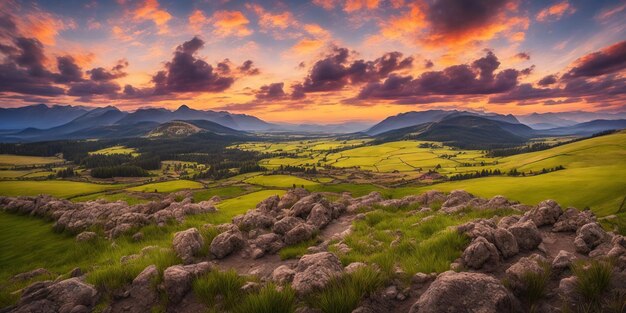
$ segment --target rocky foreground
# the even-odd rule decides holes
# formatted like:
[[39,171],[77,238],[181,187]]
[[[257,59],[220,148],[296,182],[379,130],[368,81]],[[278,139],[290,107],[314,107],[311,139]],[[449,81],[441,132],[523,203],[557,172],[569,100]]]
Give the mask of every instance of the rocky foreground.
[[[450,265],[450,270],[442,273],[417,273],[406,282],[401,279],[403,273],[399,270],[380,290],[367,295],[353,312],[527,312],[570,312],[589,305],[590,299],[580,294],[581,278],[572,270],[578,260],[599,260],[610,265],[611,277],[608,289],[604,291],[599,308],[608,310],[617,307],[623,313],[626,303],[626,238],[606,231],[598,224],[593,213],[572,208],[562,209],[555,201],[546,200],[533,207],[512,202],[500,196],[489,199],[477,198],[464,191],[454,191],[449,194],[432,191],[401,199],[385,200],[377,192],[357,199],[343,194],[337,201],[329,201],[321,194],[294,188],[281,197],[275,196],[266,199],[244,215],[233,218],[230,224],[202,226],[217,228],[218,234],[209,242],[205,242],[198,229],[193,228],[174,234],[172,247],[182,263],[165,269],[162,273],[153,265],[147,267],[126,287],[115,291],[105,310],[109,312],[147,312],[162,296],[167,297],[167,312],[195,312],[206,309],[191,292],[193,279],[211,271],[234,268],[242,275],[253,275],[259,278],[243,286],[249,291],[271,282],[279,287],[291,285],[300,299],[325,287],[334,279],[349,274],[362,267],[377,266],[357,262],[343,266],[338,256],[328,251],[331,244],[336,252],[351,248],[341,240],[351,232],[351,221],[364,218],[373,207],[410,206],[438,214],[460,214],[468,208],[476,210],[510,209],[519,213],[513,215],[476,220],[456,227],[458,232],[467,236],[470,240],[460,257]],[[161,202],[132,206],[122,202],[108,203],[97,201],[78,204],[43,196],[36,197],[0,198],[0,207],[9,212],[52,218],[56,228],[77,233],[77,240],[89,240],[99,234],[87,231],[94,226],[100,226],[104,235],[112,240],[119,235],[149,224],[163,225],[170,220],[182,221],[186,215],[215,212],[218,198],[194,204],[188,196],[178,203],[173,196]],[[72,278],[38,282],[22,290],[19,304],[0,312],[91,312],[105,292],[85,283],[85,274],[79,271]],[[308,248],[309,253],[296,260],[281,260],[275,254],[283,248],[317,237],[322,242]],[[536,289],[536,280],[545,276],[545,294],[531,301],[529,294]],[[298,312],[318,312],[302,305]],[[208,247],[209,255],[201,255],[202,247]],[[34,273],[23,273],[21,279]]]

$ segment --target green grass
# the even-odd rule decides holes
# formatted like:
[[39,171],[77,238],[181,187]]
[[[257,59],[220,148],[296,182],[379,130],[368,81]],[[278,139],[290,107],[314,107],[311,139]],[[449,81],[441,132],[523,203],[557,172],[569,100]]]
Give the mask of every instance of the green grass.
[[103,199],[109,202],[114,202],[120,200],[124,201],[130,205],[134,205],[139,204],[150,202],[150,200],[133,196],[134,195],[123,192],[114,193],[110,194],[105,192],[106,193],[99,193],[82,196],[72,198],[71,200],[74,202],[83,202],[101,199]]
[[210,307],[215,308],[219,307],[222,311],[231,309],[240,301],[243,295],[241,288],[246,282],[245,278],[238,275],[235,270],[231,270],[223,272],[216,270],[217,271],[212,271],[194,280],[193,285],[193,291],[199,299]]
[[225,186],[221,187],[211,187],[207,189],[194,192],[193,196],[194,202],[198,202],[208,200],[214,196],[218,196],[222,199],[230,198],[241,195],[249,191],[247,189],[241,186]]
[[270,187],[289,188],[293,186],[294,184],[299,187],[301,186],[308,187],[314,186],[319,184],[319,183],[298,177],[289,175],[258,175],[245,180],[246,183],[257,185]]
[[525,287],[525,288],[521,297],[525,300],[528,305],[530,313],[536,311],[536,307],[537,302],[546,296],[547,292],[547,286],[550,279],[551,273],[551,268],[550,263],[546,262],[542,262],[539,264],[542,268],[542,271],[538,273],[534,272],[530,272],[524,273],[521,277],[521,279]]
[[593,306],[597,306],[601,305],[602,296],[608,289],[610,285],[613,269],[613,263],[609,260],[600,260],[596,259],[588,262],[580,261],[573,264],[572,270],[575,276],[577,277],[576,288],[577,293],[582,297],[585,302]]
[[268,284],[262,288],[259,292],[248,295],[240,301],[242,303],[233,309],[233,313],[290,313],[295,312],[295,303],[296,299],[295,292],[288,286],[279,291],[274,285]]
[[294,245],[285,247],[280,250],[279,253],[281,260],[292,259],[300,257],[306,254],[308,247],[315,245],[319,243],[319,239],[315,238],[310,239]]
[[68,198],[80,195],[96,193],[108,190],[123,188],[126,185],[118,184],[114,185],[110,184],[97,184],[91,183],[60,180],[51,180],[47,181],[0,181],[0,195],[5,196],[35,196],[41,194],[46,194],[61,198]]
[[382,273],[371,267],[365,267],[357,270],[355,272],[334,278],[330,282],[324,289],[314,293],[306,299],[307,304],[312,307],[319,309],[325,313],[350,313],[356,308],[363,297],[373,292],[382,287],[386,279]]
[[60,158],[54,157],[25,156],[20,155],[0,154],[0,167],[7,168],[5,167],[24,166],[34,166],[51,164],[64,162],[64,160]]
[[151,183],[135,187],[128,188],[127,191],[142,192],[150,192],[169,193],[182,190],[189,189],[199,189],[205,186],[201,183],[197,182],[188,180],[173,180],[163,182]]
[[139,153],[134,148],[130,148],[123,146],[112,146],[114,147],[110,147],[91,152],[88,154],[101,154],[105,155],[122,154],[130,154],[134,157],[139,156]]

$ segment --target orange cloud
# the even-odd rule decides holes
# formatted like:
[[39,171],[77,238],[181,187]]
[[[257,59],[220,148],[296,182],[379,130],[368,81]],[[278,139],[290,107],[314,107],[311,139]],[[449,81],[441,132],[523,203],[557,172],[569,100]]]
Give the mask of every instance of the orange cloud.
[[286,11],[279,13],[274,14],[265,10],[264,8],[257,4],[248,4],[247,8],[255,12],[259,19],[258,24],[263,30],[268,31],[273,29],[284,30],[291,26],[299,25],[298,23],[290,12]]
[[44,44],[49,45],[55,45],[57,35],[62,31],[68,29],[76,29],[76,24],[71,20],[65,22],[49,13],[40,11],[35,13],[25,15],[21,18],[17,20],[18,25],[21,32],[37,39]]
[[317,24],[305,24],[303,28],[308,33],[319,38],[328,38],[330,37],[330,33],[319,25]]
[[303,39],[299,41],[290,49],[295,53],[301,55],[305,54],[309,54],[313,52],[317,51],[323,47],[324,47],[325,43],[323,40],[317,39]]
[[158,33],[161,34],[167,33],[169,31],[167,23],[173,16],[165,10],[161,9],[157,0],[145,0],[133,13],[133,18],[136,20],[148,20],[152,21],[156,25],[159,30]]
[[346,0],[344,7],[344,11],[348,12],[348,13],[359,10],[367,8],[368,9],[375,9],[379,6],[380,0]]
[[560,19],[566,14],[572,14],[577,10],[571,6],[567,0],[562,2],[555,4],[540,11],[537,15],[536,20],[540,22],[544,22],[552,20],[555,21]]
[[216,36],[223,37],[233,36],[240,37],[244,37],[248,36],[252,34],[252,30],[247,27],[250,22],[241,11],[216,11],[212,17],[213,25],[215,28],[213,32]]
[[204,25],[208,23],[208,19],[201,10],[194,10],[192,14],[188,17],[188,21],[191,28],[197,32],[199,32]]
[[115,38],[125,42],[132,41],[133,39],[133,37],[125,33],[125,31],[120,27],[116,25],[112,27],[112,33]]
[[313,0],[313,2],[314,4],[323,8],[327,10],[332,10],[336,5],[337,0]]
[[608,8],[603,10],[594,17],[595,19],[600,21],[603,22],[611,18],[617,14],[625,10],[626,10],[626,3],[613,7]]

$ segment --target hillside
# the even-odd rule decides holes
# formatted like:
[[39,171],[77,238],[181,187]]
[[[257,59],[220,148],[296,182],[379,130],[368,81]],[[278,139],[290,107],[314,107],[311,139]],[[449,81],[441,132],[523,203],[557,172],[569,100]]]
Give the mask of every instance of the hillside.
[[244,133],[215,123],[204,120],[195,120],[193,121],[173,121],[161,124],[152,130],[146,135],[149,137],[185,137],[202,132],[211,132],[217,134],[221,134],[238,135]]

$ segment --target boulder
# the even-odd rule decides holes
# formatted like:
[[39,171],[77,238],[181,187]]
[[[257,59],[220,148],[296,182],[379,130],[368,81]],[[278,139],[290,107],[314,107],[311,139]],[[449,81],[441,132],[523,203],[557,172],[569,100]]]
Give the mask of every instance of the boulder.
[[455,190],[450,193],[445,201],[441,207],[441,211],[445,213],[455,213],[463,209],[467,206],[468,202],[474,198],[471,194],[463,190]]
[[277,205],[277,209],[280,210],[287,209],[291,207],[299,200],[304,197],[309,195],[309,192],[302,188],[294,188],[296,189],[291,189],[280,198],[280,200]]
[[509,227],[508,231],[512,233],[516,240],[520,249],[523,250],[532,250],[536,248],[542,242],[542,238],[540,233],[533,221],[528,220],[526,221],[519,221],[515,224]]
[[494,237],[495,225],[492,221],[484,219],[478,219],[480,220],[473,221],[457,226],[457,232],[464,234],[473,239],[475,238],[482,237],[493,243],[494,242]]
[[167,295],[170,302],[175,304],[180,302],[187,293],[191,288],[192,280],[193,277],[191,273],[184,269],[184,267],[180,265],[176,265],[167,268],[164,272],[163,277],[163,287]]
[[276,283],[282,285],[284,285],[292,282],[294,277],[296,273],[295,271],[286,265],[282,265],[278,267],[272,272],[271,279]]
[[154,282],[158,279],[159,273],[155,265],[150,265],[143,270],[133,281],[128,291],[128,297],[119,301],[111,303],[111,312],[121,312],[136,313],[149,312],[152,308],[159,300],[159,295],[157,290],[154,285]]
[[276,195],[274,195],[269,197],[257,204],[256,209],[267,212],[273,211],[277,209],[280,198]]
[[493,269],[499,265],[499,256],[497,248],[483,237],[478,237],[472,241],[472,242],[464,251],[462,255],[463,262],[467,267],[475,269],[484,269],[488,271]]
[[246,213],[238,224],[242,229],[247,230],[261,228],[263,229],[272,227],[276,221],[274,217],[271,216],[266,212],[257,209],[250,211]]
[[497,228],[494,232],[494,242],[504,259],[511,257],[515,255],[519,252],[519,248],[517,242],[514,235],[506,229],[502,228]]
[[86,231],[79,233],[76,237],[76,241],[79,242],[86,242],[95,240],[97,238],[97,234],[94,232]]
[[592,211],[580,211],[575,208],[568,208],[559,218],[552,228],[552,232],[575,232],[579,228],[586,224],[593,222],[595,220]]
[[453,312],[474,312],[486,312],[501,313],[520,312],[519,305],[514,296],[496,279],[485,274],[464,272],[459,273],[451,271],[447,271],[439,275],[437,278],[421,296],[417,302],[410,308],[410,313],[430,313]]
[[540,203],[533,209],[527,213],[538,228],[545,225],[552,225],[556,223],[562,213],[561,207],[553,200],[545,200]]
[[189,264],[193,262],[195,255],[201,250],[204,245],[204,241],[200,233],[197,228],[191,228],[184,231],[177,232],[174,236],[173,243],[173,248],[177,255],[182,259],[185,264]]
[[320,229],[326,226],[332,220],[333,210],[320,203],[314,205],[307,219],[307,223],[311,224]]
[[258,258],[262,256],[266,253],[274,254],[278,252],[284,245],[279,235],[272,233],[260,235],[250,242],[253,249],[258,249],[261,253],[257,253],[254,258]]
[[552,262],[551,266],[553,270],[559,272],[568,269],[576,258],[577,257],[573,254],[564,250],[561,250],[557,255]]
[[508,280],[510,288],[517,294],[521,294],[528,288],[527,283],[526,276],[530,273],[539,275],[546,274],[546,268],[545,264],[547,264],[545,258],[537,254],[534,254],[528,257],[522,257],[514,264],[509,267],[506,271],[506,276]]
[[38,276],[47,275],[53,275],[49,271],[43,268],[38,268],[27,272],[21,273],[14,275],[11,279],[11,280],[16,281],[25,281],[29,280]]
[[32,312],[45,313],[61,312],[63,313],[81,310],[92,311],[98,298],[98,291],[91,285],[87,284],[78,278],[71,278],[54,283],[50,281],[40,282],[35,283],[24,289],[21,297],[17,305],[11,312],[20,313],[28,313]]
[[593,222],[584,225],[576,231],[576,236],[574,241],[575,247],[577,252],[584,254],[586,254],[601,244],[608,241],[609,238],[608,235],[602,228],[599,224]]
[[497,227],[507,229],[511,226],[518,222],[520,220],[520,216],[518,215],[509,215],[511,216],[506,216],[501,218],[497,224]]
[[231,229],[220,234],[215,237],[211,243],[210,247],[210,251],[216,258],[220,259],[225,257],[238,250],[243,247],[245,243],[243,237],[242,233],[237,229]]
[[349,274],[352,273],[353,273],[362,268],[366,268],[367,266],[367,264],[360,262],[353,262],[351,263],[344,268],[345,272]]
[[289,245],[293,245],[312,238],[314,234],[315,228],[311,225],[304,223],[302,223],[290,230],[285,234],[284,240],[285,244]]
[[294,228],[298,225],[304,223],[304,220],[301,219],[296,217],[290,216],[286,216],[275,223],[273,227],[273,232],[278,233],[276,234],[284,235],[289,231]]
[[314,193],[308,196],[304,197],[299,200],[291,207],[290,212],[290,216],[300,217],[306,219],[309,214],[315,205],[320,203],[326,205],[328,204],[321,194]]
[[342,274],[343,268],[340,261],[334,254],[327,252],[320,252],[320,253],[305,255],[298,261],[295,271],[292,287],[298,294],[303,295],[315,290],[324,288],[333,278]]

